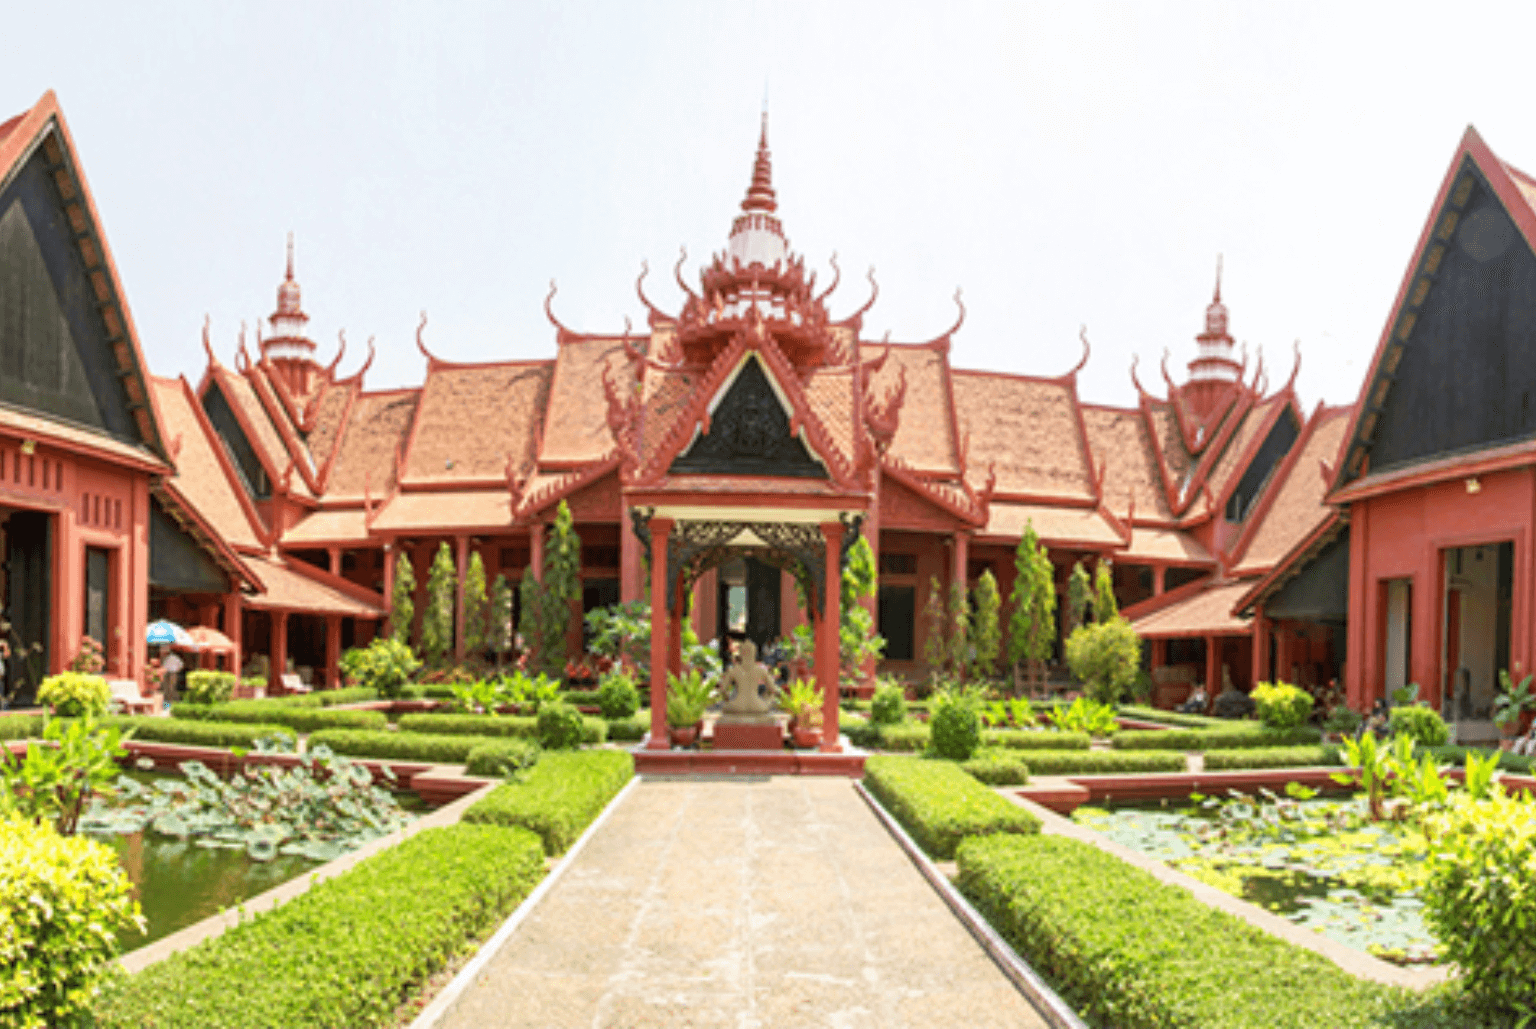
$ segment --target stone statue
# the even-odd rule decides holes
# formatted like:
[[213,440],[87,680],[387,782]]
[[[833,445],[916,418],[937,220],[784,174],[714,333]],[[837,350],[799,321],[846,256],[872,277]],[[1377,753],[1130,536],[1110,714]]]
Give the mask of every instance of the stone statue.
[[778,688],[768,669],[757,661],[756,645],[750,639],[740,642],[733,664],[722,677],[718,687],[721,695],[727,698],[721,708],[722,715],[766,715],[773,711]]

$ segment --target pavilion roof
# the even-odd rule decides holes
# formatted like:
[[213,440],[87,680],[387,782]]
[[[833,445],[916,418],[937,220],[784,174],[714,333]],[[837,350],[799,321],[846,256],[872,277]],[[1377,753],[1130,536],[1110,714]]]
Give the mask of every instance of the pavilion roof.
[[151,381],[175,457],[176,473],[168,479],[208,523],[232,546],[253,549],[264,549],[248,499],[233,481],[222,463],[220,445],[205,422],[200,406],[186,380],[153,377]]
[[1232,608],[1254,583],[1253,579],[1206,584],[1148,614],[1136,617],[1132,608],[1125,612],[1134,630],[1143,637],[1156,638],[1189,637],[1213,635],[1244,635],[1249,634],[1251,619],[1232,615]]
[[953,403],[967,447],[968,467],[973,481],[991,468],[996,472],[995,490],[1000,494],[1022,494],[1078,500],[1094,498],[1094,480],[1090,468],[1074,381],[1069,377],[1058,379],[1035,379],[1014,375],[958,370],[953,373]]
[[458,530],[509,528],[512,522],[510,493],[504,487],[486,490],[397,492],[377,514],[372,523],[374,531],[396,533],[419,533],[439,529],[447,531]]
[[1292,547],[1332,514],[1334,510],[1325,501],[1328,485],[1325,475],[1336,465],[1352,408],[1347,406],[1319,409],[1309,421],[1272,483],[1250,533],[1237,544],[1234,564],[1240,574],[1267,570],[1281,560]]
[[245,606],[253,608],[315,614],[333,614],[362,617],[380,617],[387,613],[382,598],[370,591],[301,562],[271,557],[251,557],[246,559],[265,586],[265,592],[244,598]]
[[[552,361],[532,361],[474,365],[440,364],[430,368],[418,402],[406,453],[404,481],[408,483],[480,481],[505,482],[509,462],[515,469],[532,464],[536,453],[536,433],[546,409]],[[600,418],[601,408],[589,402],[587,409]],[[579,408],[572,420],[582,420]]]

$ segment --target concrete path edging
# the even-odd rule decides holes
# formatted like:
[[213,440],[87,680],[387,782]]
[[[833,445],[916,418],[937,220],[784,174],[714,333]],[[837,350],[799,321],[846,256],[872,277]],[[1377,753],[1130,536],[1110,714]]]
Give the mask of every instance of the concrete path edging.
[[452,980],[438,992],[431,1002],[410,1025],[407,1029],[434,1029],[468,988],[564,874],[589,841],[628,796],[642,777],[636,773],[605,807],[550,871]]
[[1087,1029],[1086,1025],[1049,985],[996,931],[940,871],[894,818],[859,781],[853,786],[919,871],[1001,970],[1053,1029]]

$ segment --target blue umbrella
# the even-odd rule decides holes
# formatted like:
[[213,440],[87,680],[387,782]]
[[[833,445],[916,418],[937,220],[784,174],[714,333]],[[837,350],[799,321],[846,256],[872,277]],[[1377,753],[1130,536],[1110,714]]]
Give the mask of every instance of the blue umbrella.
[[186,631],[174,623],[164,620],[160,620],[148,624],[146,642],[153,645],[158,644],[195,648],[195,643]]

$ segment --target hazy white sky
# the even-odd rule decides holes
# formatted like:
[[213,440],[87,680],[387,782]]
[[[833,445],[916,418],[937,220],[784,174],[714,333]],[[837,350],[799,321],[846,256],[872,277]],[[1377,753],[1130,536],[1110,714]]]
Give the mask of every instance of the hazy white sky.
[[954,320],[953,291],[962,286],[970,317],[954,341],[956,366],[1058,375],[1078,359],[1078,327],[1086,323],[1095,353],[1080,382],[1086,400],[1128,404],[1133,353],[1147,388],[1162,391],[1157,365],[1165,346],[1181,379],[1222,252],[1233,335],[1265,353],[1276,386],[1289,374],[1291,341],[1302,341],[1302,400],[1353,401],[1441,177],[1468,122],[1511,164],[1536,170],[1528,5],[864,3],[186,4],[37,4],[7,12],[0,117],[23,110],[53,87],[69,120],[153,370],[194,375],[201,367],[200,324],[211,314],[215,347],[228,361],[240,326],[272,312],[287,231],[295,231],[304,302],[325,359],[345,327],[352,369],[373,334],[380,349],[369,386],[419,383],[424,366],[412,337],[421,308],[433,352],[455,361],[551,356],[556,345],[541,306],[551,278],[559,281],[556,311],[573,329],[606,331],[645,321],[633,288],[642,258],[651,262],[650,295],[666,308],[679,306],[670,268],[686,245],[691,275],[724,240],[748,181],[765,90],[780,208],[792,246],[825,276],[834,250],[846,274],[832,310],[844,314],[865,300],[864,270],[875,265],[881,291],[865,334],[910,342],[938,335]]

